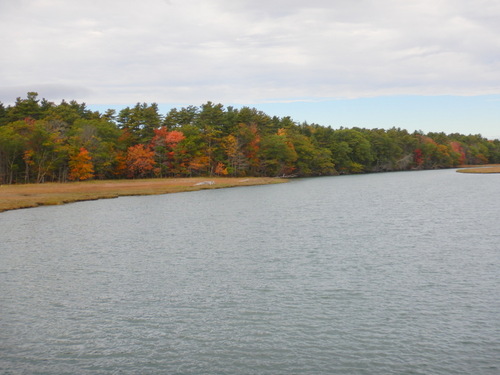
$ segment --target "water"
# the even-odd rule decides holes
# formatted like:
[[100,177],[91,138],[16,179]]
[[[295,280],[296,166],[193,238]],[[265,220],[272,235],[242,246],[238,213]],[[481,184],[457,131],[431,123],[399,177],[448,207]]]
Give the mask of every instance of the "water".
[[498,374],[500,370],[500,283],[499,279],[500,229],[500,175],[467,175],[450,170],[317,178],[296,180],[286,184],[205,191],[158,196],[120,198],[0,213],[0,374],[369,374]]

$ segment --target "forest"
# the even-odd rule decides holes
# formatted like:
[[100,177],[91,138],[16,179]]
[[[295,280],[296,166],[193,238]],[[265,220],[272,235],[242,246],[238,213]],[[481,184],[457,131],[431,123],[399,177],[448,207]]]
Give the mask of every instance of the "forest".
[[254,108],[244,107],[238,109],[208,102],[199,106],[171,109],[167,114],[161,114],[157,104],[138,103],[133,107],[127,107],[117,112],[111,108],[102,113],[88,109],[85,103],[64,100],[58,104],[39,98],[37,92],[28,92],[26,98],[17,98],[14,105],[5,105],[0,102],[0,184],[63,182],[78,180],[203,176],[316,176],[393,171],[448,168],[466,164],[500,163],[500,140],[488,140],[480,135],[410,132],[394,127],[389,129],[343,128],[335,129],[317,124],[297,123],[289,117],[272,117]]

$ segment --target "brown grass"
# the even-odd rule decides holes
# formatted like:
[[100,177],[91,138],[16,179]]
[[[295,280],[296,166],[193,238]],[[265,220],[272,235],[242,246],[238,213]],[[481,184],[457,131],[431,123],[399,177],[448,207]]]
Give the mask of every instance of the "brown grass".
[[[34,207],[44,205],[58,205],[72,202],[111,198],[122,196],[165,194],[169,193],[184,192],[206,189],[212,189],[241,186],[259,185],[286,182],[286,179],[270,178],[258,178],[254,177],[246,178],[204,177],[206,178],[177,178],[130,180],[113,180],[60,183],[29,184],[19,185],[0,185],[0,212],[16,209]],[[205,181],[213,181],[214,185],[195,185]]]
[[460,167],[465,169],[458,169],[457,172],[464,173],[479,173],[483,174],[496,173],[500,173],[500,165],[498,164],[490,164],[492,165],[476,166],[460,166]]

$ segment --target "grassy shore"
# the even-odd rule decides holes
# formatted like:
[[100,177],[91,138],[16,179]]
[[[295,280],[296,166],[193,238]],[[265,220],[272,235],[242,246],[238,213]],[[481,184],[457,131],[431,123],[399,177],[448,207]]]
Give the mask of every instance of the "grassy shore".
[[464,169],[458,169],[457,172],[464,173],[479,173],[483,174],[496,173],[500,173],[500,165],[498,164],[494,164],[490,165],[476,166],[471,165],[467,166],[461,166],[459,167]]
[[[114,198],[121,196],[150,195],[193,191],[205,189],[214,189],[241,186],[260,185],[286,182],[286,179],[270,178],[232,178],[218,177],[206,178],[174,178],[156,179],[91,181],[64,183],[26,184],[18,185],[0,185],[0,212],[17,209],[49,205],[57,205],[80,201]],[[213,182],[213,184],[206,183]]]

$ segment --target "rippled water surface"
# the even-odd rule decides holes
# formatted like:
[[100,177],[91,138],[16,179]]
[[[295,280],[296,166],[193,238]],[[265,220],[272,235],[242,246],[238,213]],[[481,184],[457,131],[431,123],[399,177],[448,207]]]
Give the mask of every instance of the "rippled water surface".
[[96,201],[0,213],[0,374],[135,374],[144,373],[193,374],[500,374],[500,175],[466,175],[447,170],[292,180],[286,184]]

